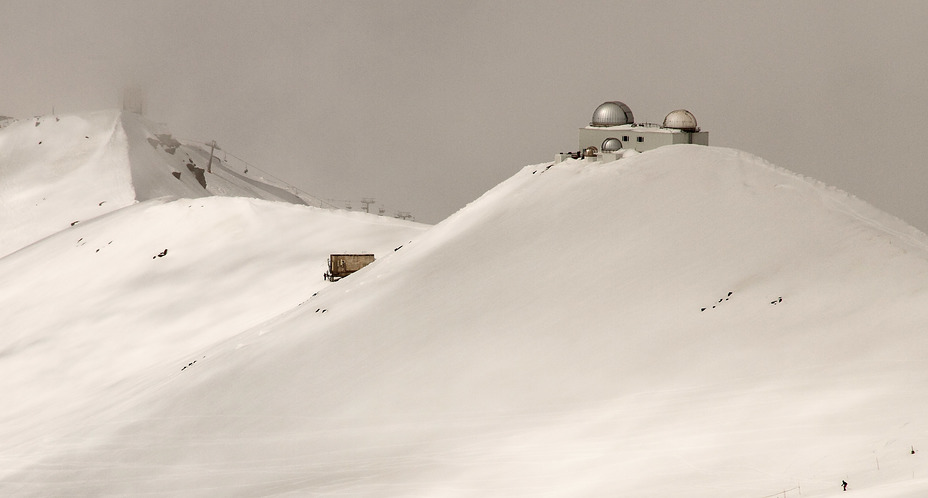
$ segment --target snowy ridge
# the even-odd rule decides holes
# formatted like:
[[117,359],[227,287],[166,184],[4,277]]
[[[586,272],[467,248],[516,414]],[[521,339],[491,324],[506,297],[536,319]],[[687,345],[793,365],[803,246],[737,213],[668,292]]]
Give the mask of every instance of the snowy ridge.
[[826,191],[834,193],[831,197],[826,197],[826,202],[832,202],[832,207],[856,218],[861,221],[887,233],[908,241],[914,246],[921,247],[928,246],[928,235],[897,217],[876,208],[852,194],[818,180],[786,169],[772,164],[761,158],[742,151],[736,151],[741,154],[746,154],[754,160],[782,174],[798,178],[820,191]]
[[321,206],[322,202],[262,178],[252,178],[245,172],[236,171],[221,160],[221,156],[214,157],[210,166],[209,149],[180,143],[164,127],[135,114],[110,110],[76,115],[46,116],[16,121],[0,130],[0,228],[4,229],[0,243],[0,257],[68,227],[141,201],[162,197],[195,198],[213,195],[247,197]]
[[[922,331],[928,320],[928,249],[923,236],[859,200],[732,149],[675,145],[603,165],[571,161],[527,167],[428,231],[389,229],[384,257],[345,280],[304,291],[292,262],[265,261],[257,255],[282,250],[312,233],[314,245],[343,240],[344,233],[310,230],[268,246],[266,241],[306,223],[281,207],[254,209],[234,250],[192,225],[186,242],[159,259],[160,244],[132,250],[106,264],[118,273],[139,264],[183,263],[183,274],[146,273],[115,286],[106,278],[82,300],[139,291],[138,279],[184,289],[169,309],[147,311],[138,297],[125,301],[128,321],[144,315],[152,332],[173,330],[203,312],[195,328],[226,329],[148,356],[147,368],[119,367],[123,381],[115,387],[83,370],[92,401],[39,426],[30,423],[40,408],[27,408],[11,417],[19,444],[3,455],[8,471],[0,476],[0,490],[35,496],[71,494],[394,496],[686,496],[695,497],[840,496],[842,479],[857,496],[914,498],[928,491],[928,464],[920,451],[928,441],[928,344]],[[117,226],[174,226],[180,219],[165,215],[208,209],[218,199],[164,203],[165,213],[139,206],[83,227],[99,246]],[[252,293],[247,301],[190,303],[231,268],[240,288],[252,275],[296,273],[281,294]],[[83,258],[102,256],[44,244],[74,244],[76,230],[0,260],[3,279],[39,280],[21,270],[60,252]],[[123,329],[99,317],[86,342]],[[245,201],[232,199],[204,219],[215,225],[219,212],[240,211]],[[51,340],[34,345],[23,366],[49,355]],[[246,303],[253,319],[227,318]],[[193,255],[199,245],[208,245],[209,265]],[[15,306],[26,306],[45,290],[33,290]],[[53,406],[64,394],[50,389],[45,407]],[[96,307],[65,306],[60,319],[82,310]],[[363,216],[356,221],[380,226],[380,218]],[[32,317],[17,326],[29,337]],[[260,228],[272,219],[287,225]],[[14,360],[26,353],[5,349]],[[68,268],[53,261],[46,268]]]

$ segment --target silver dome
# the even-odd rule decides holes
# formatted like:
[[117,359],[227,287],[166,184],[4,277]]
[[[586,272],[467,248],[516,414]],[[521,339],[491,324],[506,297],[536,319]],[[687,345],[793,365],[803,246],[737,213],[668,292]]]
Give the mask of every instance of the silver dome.
[[671,112],[666,116],[663,122],[663,127],[666,128],[678,129],[686,131],[698,131],[697,121],[694,115],[686,109],[679,109]]
[[594,146],[589,146],[583,150],[583,153],[584,157],[596,157],[598,152],[598,149]]
[[604,103],[597,107],[592,116],[591,126],[602,127],[616,126],[634,123],[634,117],[630,108],[624,103],[617,101],[611,101]]
[[622,149],[622,145],[621,141],[617,138],[610,137],[606,139],[602,142],[601,148],[602,152],[614,152],[618,151]]

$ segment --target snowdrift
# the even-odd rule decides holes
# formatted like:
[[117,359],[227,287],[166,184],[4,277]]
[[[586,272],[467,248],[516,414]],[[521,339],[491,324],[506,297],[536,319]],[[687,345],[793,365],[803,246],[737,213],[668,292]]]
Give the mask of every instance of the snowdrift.
[[[371,266],[314,294],[282,292],[267,311],[268,320],[223,341],[183,344],[148,369],[129,372],[118,386],[91,378],[94,405],[41,424],[31,422],[37,408],[16,413],[18,444],[3,454],[8,471],[0,476],[0,492],[24,495],[113,495],[512,496],[765,497],[838,496],[842,479],[857,496],[916,497],[928,492],[928,466],[920,450],[928,435],[928,344],[922,331],[928,320],[928,245],[924,234],[846,194],[774,167],[746,153],[713,147],[671,146],[607,164],[572,162],[527,167],[442,223],[409,240]],[[210,276],[243,263],[233,252],[213,250],[211,267],[190,266],[201,279],[188,285],[205,292]],[[173,244],[154,244],[139,251],[148,266],[171,262]],[[128,281],[120,286],[101,285],[120,304],[120,293],[140,286]],[[163,245],[172,249],[163,261],[150,260]],[[75,232],[59,243],[78,245]],[[6,362],[23,354],[6,348]],[[159,214],[137,226],[158,225]],[[169,311],[155,308],[151,314],[159,320]],[[107,247],[98,235],[90,247]]]
[[112,110],[76,115],[46,116],[16,121],[0,128],[0,225],[4,231],[0,241],[0,257],[70,226],[141,201],[165,196],[187,198],[210,196],[237,196],[320,206],[321,202],[306,195],[300,196],[275,182],[240,171],[221,160],[221,150],[210,166],[209,150],[192,143],[181,143],[163,127],[136,114]]

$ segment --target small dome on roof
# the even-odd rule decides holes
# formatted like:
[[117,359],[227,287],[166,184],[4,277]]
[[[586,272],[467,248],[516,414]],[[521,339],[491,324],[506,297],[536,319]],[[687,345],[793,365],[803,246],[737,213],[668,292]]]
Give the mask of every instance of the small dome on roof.
[[663,122],[663,127],[665,128],[678,129],[686,131],[698,131],[697,121],[694,115],[686,109],[679,109],[671,112],[666,116]]
[[596,157],[598,152],[598,149],[594,146],[589,146],[583,150],[583,155],[586,157]]
[[622,145],[621,141],[617,138],[610,137],[604,140],[601,146],[602,152],[615,152],[622,149]]
[[611,101],[604,103],[597,107],[592,116],[591,126],[602,127],[616,126],[634,123],[634,117],[630,108],[624,103],[617,101]]

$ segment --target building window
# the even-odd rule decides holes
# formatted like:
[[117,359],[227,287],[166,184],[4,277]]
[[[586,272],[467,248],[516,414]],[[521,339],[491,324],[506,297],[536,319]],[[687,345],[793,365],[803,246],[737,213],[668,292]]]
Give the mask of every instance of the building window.
[[623,142],[628,142],[629,140],[629,136],[623,136],[622,139]]
[[637,142],[644,142],[644,137],[639,136],[638,138],[637,136]]

